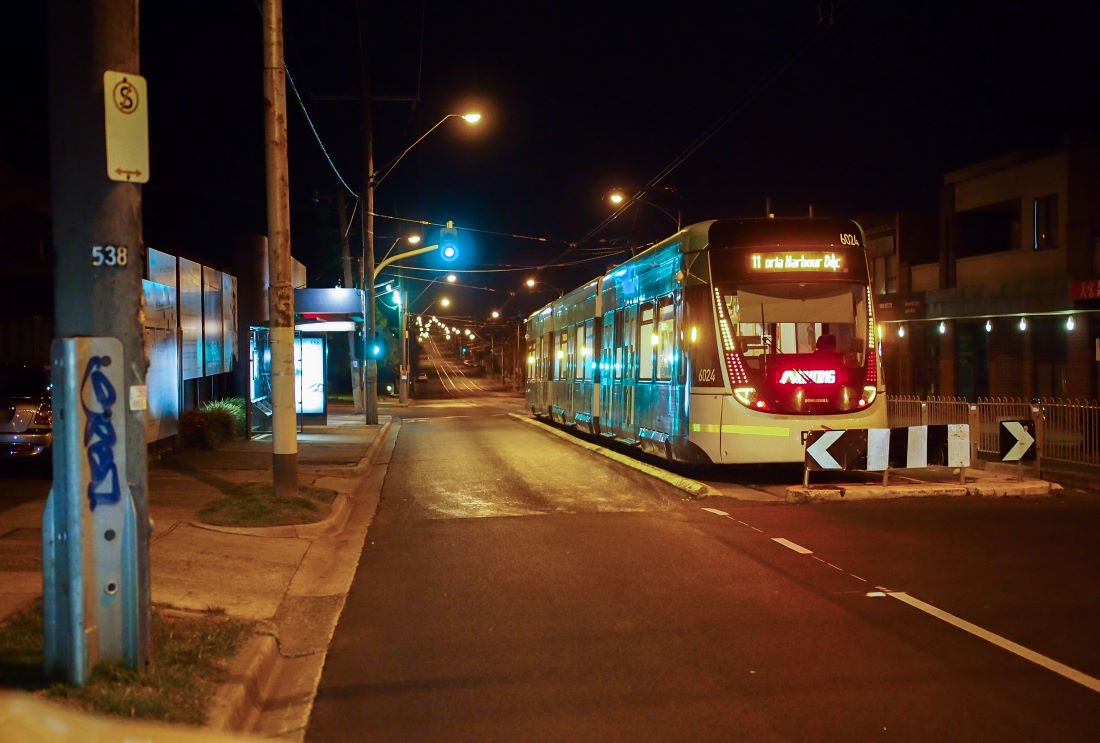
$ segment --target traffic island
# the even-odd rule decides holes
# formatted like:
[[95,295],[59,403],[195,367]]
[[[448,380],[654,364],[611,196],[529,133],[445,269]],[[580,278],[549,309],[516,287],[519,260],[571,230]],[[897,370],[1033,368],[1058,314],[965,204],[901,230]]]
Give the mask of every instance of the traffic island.
[[899,482],[887,484],[853,483],[799,486],[787,487],[786,500],[790,503],[808,503],[815,502],[905,498],[910,497],[957,497],[962,496],[985,497],[1050,497],[1064,490],[1060,484],[1038,479],[1026,479],[1020,480],[998,476],[979,475],[964,484],[957,482]]

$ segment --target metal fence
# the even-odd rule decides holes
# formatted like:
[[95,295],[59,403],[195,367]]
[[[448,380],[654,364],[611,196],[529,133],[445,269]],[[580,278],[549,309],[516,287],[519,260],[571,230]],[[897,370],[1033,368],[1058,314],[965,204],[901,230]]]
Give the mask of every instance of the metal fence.
[[887,412],[890,427],[899,427],[935,424],[953,424],[968,423],[969,404],[965,398],[957,397],[943,397],[931,396],[923,400],[915,396],[887,396]]
[[[925,399],[914,396],[887,396],[888,424],[893,427],[933,424],[970,423],[978,429],[971,434],[976,437],[978,451],[987,454],[999,452],[1000,421],[1032,418],[1038,415],[1042,417],[1040,449],[1043,459],[1100,467],[1100,401],[1052,398],[1037,398],[1031,401],[1010,397],[979,397],[976,403],[969,403],[965,398],[931,396]],[[970,417],[970,407],[975,407],[975,418]]]
[[1089,465],[1100,465],[1100,402],[1093,400],[1070,400],[1050,398],[1041,398],[1038,402],[1045,416],[1045,432],[1042,451],[1043,458]]

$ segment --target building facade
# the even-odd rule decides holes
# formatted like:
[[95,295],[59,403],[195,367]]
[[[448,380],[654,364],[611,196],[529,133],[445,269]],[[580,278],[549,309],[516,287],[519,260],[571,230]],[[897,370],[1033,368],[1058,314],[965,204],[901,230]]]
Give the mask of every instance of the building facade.
[[[1015,153],[947,173],[942,186],[937,234],[906,242],[904,227],[893,232],[897,279],[891,283],[888,266],[878,298],[878,315],[887,389],[895,394],[960,396],[972,400],[980,396],[1098,398],[1097,361],[1100,357],[1100,152],[1095,148],[1073,148],[1050,153]],[[880,265],[871,250],[874,224],[866,232],[874,270]],[[929,244],[937,246],[934,256],[929,253]]]

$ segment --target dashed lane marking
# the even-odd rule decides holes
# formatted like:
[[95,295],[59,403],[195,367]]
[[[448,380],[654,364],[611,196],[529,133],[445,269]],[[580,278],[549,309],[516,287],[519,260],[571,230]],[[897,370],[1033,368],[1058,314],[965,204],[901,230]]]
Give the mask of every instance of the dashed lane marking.
[[1095,692],[1100,693],[1100,680],[1012,641],[927,603],[915,598],[904,592],[888,591],[887,595],[1016,655],[1062,676]]
[[786,539],[781,537],[775,537],[771,540],[794,551],[797,553],[805,555],[811,555],[814,553],[810,550]]

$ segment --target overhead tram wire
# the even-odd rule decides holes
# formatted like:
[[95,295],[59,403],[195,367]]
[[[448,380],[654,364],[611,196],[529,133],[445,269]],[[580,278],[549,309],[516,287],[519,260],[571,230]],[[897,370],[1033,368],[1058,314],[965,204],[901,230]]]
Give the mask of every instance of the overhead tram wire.
[[676,170],[737,116],[761,93],[781,76],[798,59],[829,33],[835,24],[830,16],[830,23],[819,23],[816,29],[797,45],[741,96],[730,110],[704,131],[696,140],[646,183],[638,192],[582,237],[569,246],[552,260],[558,261],[574,249],[585,244],[639,200]]

